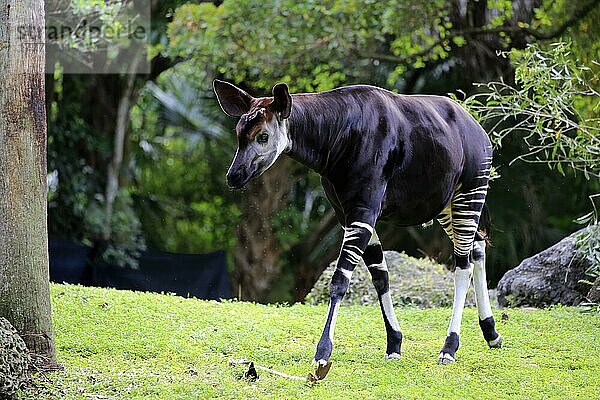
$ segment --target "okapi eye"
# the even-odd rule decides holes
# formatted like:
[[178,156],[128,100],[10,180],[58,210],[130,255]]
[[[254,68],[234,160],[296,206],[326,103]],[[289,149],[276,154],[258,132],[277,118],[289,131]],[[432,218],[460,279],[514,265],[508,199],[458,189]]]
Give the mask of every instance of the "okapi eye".
[[256,140],[259,144],[263,144],[267,143],[268,139],[268,134],[264,133],[263,133],[259,135],[258,135]]

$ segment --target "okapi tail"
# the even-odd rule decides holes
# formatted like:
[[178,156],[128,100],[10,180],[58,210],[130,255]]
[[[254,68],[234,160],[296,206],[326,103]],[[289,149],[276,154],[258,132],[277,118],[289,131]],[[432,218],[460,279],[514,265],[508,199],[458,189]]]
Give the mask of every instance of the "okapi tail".
[[491,231],[492,229],[491,218],[487,204],[484,203],[480,217],[478,229],[476,233],[476,240],[484,240],[488,246],[492,246],[491,237]]

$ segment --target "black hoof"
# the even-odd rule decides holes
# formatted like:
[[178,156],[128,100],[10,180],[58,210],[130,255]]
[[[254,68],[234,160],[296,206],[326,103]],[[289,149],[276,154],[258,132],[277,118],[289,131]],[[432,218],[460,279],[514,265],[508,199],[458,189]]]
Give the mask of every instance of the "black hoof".
[[320,360],[318,361],[317,362],[317,366],[314,374],[309,374],[307,378],[309,382],[315,382],[324,379],[329,371],[331,367],[331,362],[324,360]]
[[454,356],[459,347],[459,335],[455,332],[450,332],[450,334],[446,337],[444,345],[442,349],[438,358],[438,364],[445,365],[453,363],[455,361]]
[[498,337],[495,339],[487,342],[489,347],[492,348],[501,348],[503,340],[502,336],[499,334],[498,333]]
[[438,358],[438,365],[446,365],[454,363],[455,361],[454,357],[447,353],[441,352]]
[[385,355],[385,359],[389,361],[394,360],[400,360],[401,358],[401,354],[394,352],[395,353],[387,354]]

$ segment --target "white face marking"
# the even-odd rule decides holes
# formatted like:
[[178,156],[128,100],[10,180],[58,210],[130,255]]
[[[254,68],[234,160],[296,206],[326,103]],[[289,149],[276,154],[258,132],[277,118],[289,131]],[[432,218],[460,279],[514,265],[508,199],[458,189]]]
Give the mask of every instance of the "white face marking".
[[[280,120],[274,116],[270,122],[266,123],[262,131],[256,135],[255,140],[253,140],[249,146],[256,154],[256,158],[255,162],[259,164],[259,174],[261,174],[273,165],[279,156],[285,151],[290,150],[292,144],[289,135],[287,120]],[[266,143],[259,143],[258,139],[260,136],[265,134],[269,136]]]

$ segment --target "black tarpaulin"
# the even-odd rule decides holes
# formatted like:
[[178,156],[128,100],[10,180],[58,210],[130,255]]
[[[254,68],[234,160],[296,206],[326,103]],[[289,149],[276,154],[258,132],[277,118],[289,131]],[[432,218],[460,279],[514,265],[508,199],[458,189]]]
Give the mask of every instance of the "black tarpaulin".
[[168,292],[187,297],[194,297],[205,299],[231,298],[231,292],[228,281],[225,252],[221,250],[212,253],[204,254],[178,254],[154,251],[149,251],[143,254],[139,260],[139,268],[135,269],[118,267],[102,263],[93,266],[93,279],[95,285],[120,289],[124,289],[157,292]]
[[92,285],[92,268],[88,261],[91,248],[67,239],[57,238],[49,238],[49,252],[50,278],[51,282],[87,285]]
[[206,254],[179,254],[149,250],[142,255],[139,260],[139,268],[134,269],[110,265],[99,261],[93,256],[91,248],[66,239],[49,238],[50,277],[53,282],[77,284],[143,291],[172,293],[186,297],[195,297],[201,299],[210,299],[231,298],[231,291],[229,283],[226,258],[226,253],[221,250]]

